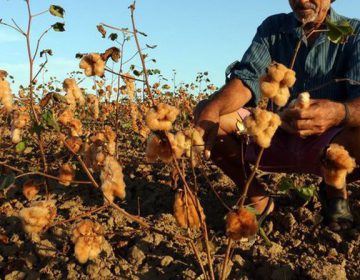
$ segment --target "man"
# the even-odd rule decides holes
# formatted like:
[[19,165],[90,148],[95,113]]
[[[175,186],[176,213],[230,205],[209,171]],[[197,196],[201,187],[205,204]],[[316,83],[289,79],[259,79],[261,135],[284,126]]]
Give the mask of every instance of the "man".
[[[244,186],[244,169],[241,158],[241,145],[234,135],[236,131],[236,122],[245,111],[243,107],[255,106],[260,99],[259,77],[265,73],[268,65],[274,60],[289,67],[298,41],[303,37],[303,42],[299,50],[294,67],[298,78],[291,92],[292,100],[302,91],[310,91],[312,101],[309,109],[286,109],[281,113],[282,124],[273,138],[271,147],[265,150],[260,169],[278,172],[295,172],[320,174],[322,151],[331,143],[342,144],[359,165],[360,161],[360,86],[350,82],[334,83],[319,89],[321,85],[328,83],[336,78],[345,78],[360,81],[360,36],[351,36],[346,44],[335,44],[329,41],[323,32],[310,32],[314,29],[323,29],[327,15],[333,21],[347,19],[359,34],[360,22],[356,20],[351,20],[337,14],[331,7],[331,0],[288,0],[293,12],[289,14],[280,14],[269,17],[260,25],[250,46],[240,62],[233,63],[228,69],[227,84],[211,99],[200,103],[196,110],[196,126],[203,131],[206,148],[205,155],[210,155],[217,165],[239,186]],[[352,226],[353,220],[349,207],[346,186],[339,190],[331,186],[327,186],[324,204],[326,221],[333,230],[347,229]],[[261,214],[266,207],[269,199],[261,185],[254,182],[248,193],[248,201],[253,204]],[[258,147],[252,144],[246,149],[246,160],[252,162],[256,159]],[[357,168],[351,175],[351,180],[359,179],[359,171]],[[304,31],[308,38],[304,38]]]

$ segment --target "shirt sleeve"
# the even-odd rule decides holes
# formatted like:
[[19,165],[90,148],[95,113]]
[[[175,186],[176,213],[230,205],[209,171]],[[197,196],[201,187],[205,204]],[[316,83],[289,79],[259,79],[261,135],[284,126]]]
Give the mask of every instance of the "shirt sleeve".
[[345,78],[352,80],[347,83],[347,100],[351,100],[355,98],[360,97],[360,84],[359,86],[360,78],[360,40],[359,36],[360,32],[359,22],[355,32],[356,35],[348,40],[351,42],[348,42],[350,47],[348,50],[348,58],[347,69],[345,73]]
[[230,79],[237,78],[241,80],[252,92],[252,98],[246,106],[256,106],[260,99],[259,77],[265,73],[267,67],[271,62],[271,57],[269,49],[269,37],[266,31],[266,24],[264,21],[258,28],[255,36],[251,44],[245,53],[241,61],[236,61],[227,67],[226,72],[226,81],[229,81]]

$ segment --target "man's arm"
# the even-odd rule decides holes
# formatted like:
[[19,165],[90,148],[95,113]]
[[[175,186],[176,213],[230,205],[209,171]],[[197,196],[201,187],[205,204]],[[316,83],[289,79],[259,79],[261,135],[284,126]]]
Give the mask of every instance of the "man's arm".
[[239,79],[233,77],[220,91],[205,107],[200,113],[198,118],[196,124],[197,129],[204,135],[205,147],[205,151],[210,151],[213,146],[215,141],[218,134],[220,116],[228,114],[238,110],[246,104],[251,99],[252,95],[250,89],[245,86],[243,82]]
[[[311,106],[307,109],[289,109],[282,113],[282,127],[286,130],[291,133],[297,134],[303,137],[311,135],[318,135],[323,133],[330,128],[336,126],[341,125],[347,113],[344,104],[339,102],[336,102],[324,99],[311,100]],[[350,101],[345,102],[348,107],[348,119],[344,125],[351,127],[360,127],[360,96]]]

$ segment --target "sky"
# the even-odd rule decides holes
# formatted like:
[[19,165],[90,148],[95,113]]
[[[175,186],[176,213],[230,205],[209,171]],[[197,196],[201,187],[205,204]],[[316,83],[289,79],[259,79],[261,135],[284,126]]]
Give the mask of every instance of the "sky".
[[[155,49],[146,51],[150,58],[156,59],[156,63],[148,63],[148,68],[155,68],[160,69],[163,76],[171,79],[175,68],[177,83],[183,82],[188,83],[194,81],[198,72],[208,71],[211,82],[218,86],[223,85],[225,68],[234,61],[240,59],[252,40],[258,26],[267,16],[278,13],[287,13],[291,11],[287,0],[254,0],[250,1],[240,0],[184,0],[180,1],[166,0],[137,0],[135,14],[137,29],[146,33],[147,37],[140,36],[140,44],[158,45]],[[67,73],[78,69],[79,60],[75,59],[75,53],[102,52],[107,48],[115,45],[113,41],[102,39],[96,27],[99,23],[103,23],[122,28],[131,27],[130,11],[127,7],[133,2],[126,0],[104,0],[100,1],[88,0],[62,0],[56,1],[40,0],[30,0],[33,14],[46,10],[53,4],[62,6],[66,11],[64,19],[54,17],[47,13],[33,19],[32,34],[33,50],[39,36],[46,28],[58,21],[65,22],[66,31],[62,33],[51,31],[46,34],[41,42],[40,49],[52,49],[54,54],[50,59],[48,65],[48,74],[44,77],[55,76],[61,80],[67,77]],[[28,62],[24,37],[15,31],[0,24],[0,68],[9,72],[15,79],[14,88],[21,84],[26,84],[28,80]],[[15,20],[19,26],[25,29],[27,22],[27,11],[25,1],[13,0],[0,0],[0,17],[4,22],[11,23],[11,19]],[[338,0],[333,5],[334,9],[339,13],[349,17],[360,18],[360,1],[350,0]],[[134,41],[130,41],[124,46],[124,59],[131,57],[136,49]],[[37,58],[36,67],[43,61]],[[115,31],[108,30],[108,34]],[[139,61],[133,60],[138,65]]]

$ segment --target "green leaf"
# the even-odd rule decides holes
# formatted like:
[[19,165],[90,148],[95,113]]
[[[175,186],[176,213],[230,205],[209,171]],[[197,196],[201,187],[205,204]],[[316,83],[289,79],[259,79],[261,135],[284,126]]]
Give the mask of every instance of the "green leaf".
[[336,22],[331,21],[328,17],[326,20],[326,25],[328,30],[326,32],[328,39],[332,42],[336,44],[341,44],[346,43],[349,36],[353,35],[355,31],[353,27],[351,26],[350,22],[345,20],[341,20]]
[[54,117],[53,112],[51,110],[47,110],[43,113],[42,118],[43,122],[48,126],[53,128],[57,131],[60,131],[60,128],[57,122]]
[[14,173],[11,173],[5,177],[2,182],[0,186],[0,190],[2,190],[8,187],[15,182],[15,177]]
[[158,46],[156,45],[150,45],[146,44],[146,48],[147,47],[151,49],[154,49]]
[[53,23],[52,27],[54,31],[59,32],[64,32],[65,30],[64,26],[65,24],[65,23],[58,22],[54,24]]
[[107,37],[111,39],[110,40],[114,41],[118,38],[118,34],[116,33],[112,33]]
[[51,49],[45,49],[40,52],[40,57],[41,57],[45,54],[47,54],[51,56],[53,55],[53,53]]
[[17,144],[15,148],[16,152],[17,153],[21,153],[25,150],[26,146],[26,142],[25,141],[21,141],[23,142],[20,142]]
[[253,207],[249,205],[245,206],[245,208],[250,212],[255,215],[259,215],[260,213]]
[[49,12],[54,16],[63,18],[65,13],[65,10],[60,6],[55,5],[51,5],[49,9]]
[[296,189],[296,194],[301,198],[307,201],[311,199],[314,195],[316,190],[316,187],[312,185],[309,186]]
[[141,76],[141,72],[137,71],[139,70],[135,70],[134,69],[133,74],[138,77]]
[[295,189],[294,183],[293,182],[291,178],[287,177],[283,177],[280,182],[278,187],[279,191],[286,192],[291,189]]

